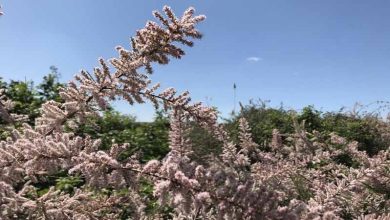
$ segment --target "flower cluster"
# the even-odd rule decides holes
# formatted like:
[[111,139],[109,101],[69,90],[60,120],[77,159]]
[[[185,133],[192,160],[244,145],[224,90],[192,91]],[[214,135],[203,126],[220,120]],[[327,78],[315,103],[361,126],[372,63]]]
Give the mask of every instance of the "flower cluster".
[[109,101],[120,98],[125,100],[131,105],[148,101],[152,102],[156,107],[162,104],[165,109],[180,108],[193,115],[203,118],[207,118],[208,114],[200,104],[190,104],[190,100],[188,92],[178,95],[175,89],[169,88],[161,92],[157,92],[160,86],[159,84],[151,85],[150,75],[152,72],[152,63],[165,64],[169,64],[169,57],[180,58],[184,55],[184,51],[176,45],[179,43],[191,46],[194,44],[189,38],[201,38],[201,34],[195,29],[195,25],[206,18],[203,16],[193,16],[194,12],[194,8],[189,8],[180,19],[175,16],[170,8],[166,6],[164,9],[167,18],[158,12],[154,12],[155,17],[161,21],[161,26],[154,22],[147,22],[146,26],[137,32],[135,37],[131,39],[132,46],[132,50],[127,50],[120,46],[116,47],[120,57],[111,59],[109,63],[113,66],[112,71],[107,62],[102,59],[99,60],[101,66],[94,69],[93,75],[86,71],[82,71],[75,78],[78,83],[74,82],[70,82],[67,87],[60,92],[61,98],[66,102],[60,103],[52,101],[46,103],[42,108],[42,117],[37,120],[37,129],[48,135],[56,131],[60,131],[65,123],[70,123],[74,126],[83,121],[88,115],[95,114],[98,109],[105,110],[109,105]]
[[[126,217],[133,219],[166,219],[165,212],[147,212],[152,201],[141,192],[145,182],[153,184],[153,197],[161,207],[170,207],[169,218],[178,219],[341,219],[346,218],[367,219],[388,219],[390,210],[390,150],[383,151],[372,157],[357,149],[357,143],[346,140],[334,133],[327,135],[314,131],[310,133],[305,130],[304,124],[294,123],[295,130],[294,134],[281,134],[276,128],[268,148],[261,148],[253,141],[248,122],[243,117],[239,122],[239,131],[236,139],[231,136],[217,120],[216,111],[199,103],[192,103],[188,91],[178,95],[173,87],[159,92],[159,84],[153,85],[150,79],[153,63],[168,64],[170,58],[181,58],[185,53],[177,44],[193,45],[191,38],[200,38],[201,34],[194,28],[197,23],[204,20],[205,16],[194,16],[194,9],[188,9],[181,18],[176,17],[169,7],[164,7],[165,16],[158,12],[153,13],[162,25],[150,21],[131,39],[132,49],[128,50],[118,46],[119,57],[106,61],[100,58],[100,67],[94,69],[93,74],[83,71],[60,92],[63,103],[49,101],[42,106],[40,116],[33,127],[25,124],[0,144],[0,219],[122,219]],[[109,150],[101,150],[101,141],[81,134],[77,136],[70,131],[82,123],[89,123],[85,119],[91,115],[99,116],[100,111],[106,109],[111,101],[119,98],[126,100],[129,104],[149,102],[162,107],[170,113],[171,125],[169,137],[171,151],[161,160],[152,160],[144,164],[140,163],[138,154],[127,156],[128,143],[121,145],[113,143]],[[221,154],[209,155],[204,162],[193,159],[196,152],[190,135],[194,122],[207,130],[222,146]],[[70,192],[53,185],[46,191],[41,189],[41,185],[50,185],[53,177],[64,174],[81,180]],[[17,119],[8,112],[13,103],[4,96],[0,96],[0,117],[10,124]]]

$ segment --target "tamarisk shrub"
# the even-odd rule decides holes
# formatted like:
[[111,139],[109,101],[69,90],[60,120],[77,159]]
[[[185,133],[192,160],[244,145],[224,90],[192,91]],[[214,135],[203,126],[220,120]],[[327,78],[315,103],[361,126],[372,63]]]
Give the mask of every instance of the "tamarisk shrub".
[[[201,38],[201,34],[195,28],[196,24],[204,20],[205,16],[194,16],[194,9],[189,7],[179,19],[168,6],[163,8],[165,15],[158,12],[153,13],[161,24],[150,22],[131,39],[132,50],[117,47],[119,57],[107,61],[100,59],[100,67],[95,68],[93,72],[81,71],[60,93],[63,102],[49,101],[42,106],[41,113],[34,126],[24,124],[21,130],[14,130],[7,140],[0,143],[0,219],[203,219],[375,219],[389,219],[390,176],[389,151],[382,151],[372,158],[358,150],[356,142],[349,142],[336,134],[324,135],[315,131],[306,132],[303,124],[294,123],[295,133],[283,134],[274,129],[272,141],[266,152],[253,141],[247,121],[241,117],[237,141],[232,141],[222,125],[218,123],[216,111],[199,103],[191,103],[188,91],[178,95],[173,87],[160,91],[159,84],[151,84],[152,64],[168,64],[170,58],[181,58],[185,52],[177,45],[193,46],[191,39]],[[169,135],[170,151],[163,160],[150,160],[145,164],[141,163],[138,153],[124,158],[121,154],[129,148],[129,144],[112,144],[109,150],[100,150],[101,141],[87,136],[77,136],[71,132],[81,124],[88,123],[86,118],[108,108],[110,101],[122,98],[130,104],[150,102],[156,106],[161,106],[170,113],[171,126]],[[202,163],[194,159],[196,153],[190,133],[194,123],[206,130],[222,145],[221,153],[208,155]],[[64,172],[71,177],[79,180],[77,185],[68,191],[50,184],[52,177]],[[153,184],[153,197],[161,207],[169,207],[168,212],[161,209],[150,212],[148,207],[152,201],[140,191],[145,180]],[[1,117],[11,125],[20,119],[7,113],[13,102],[2,97],[0,104]],[[348,157],[352,163],[341,163],[339,157]],[[51,187],[46,191],[39,188],[43,183]]]

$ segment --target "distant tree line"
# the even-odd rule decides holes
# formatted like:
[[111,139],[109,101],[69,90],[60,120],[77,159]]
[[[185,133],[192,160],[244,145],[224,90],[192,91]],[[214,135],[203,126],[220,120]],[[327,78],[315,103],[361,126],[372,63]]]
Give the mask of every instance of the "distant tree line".
[[[223,123],[234,139],[238,139],[238,125],[240,117],[245,117],[251,127],[254,141],[262,148],[267,148],[272,138],[273,130],[277,129],[281,134],[289,134],[294,132],[294,120],[298,123],[304,123],[305,129],[310,132],[316,131],[325,135],[335,133],[351,141],[359,141],[359,150],[364,150],[370,155],[374,155],[381,150],[387,149],[390,144],[390,136],[387,130],[387,122],[383,121],[379,114],[351,114],[342,111],[334,112],[323,112],[311,106],[307,106],[300,111],[289,110],[282,107],[269,107],[266,102],[260,101],[250,101],[245,105],[241,104],[239,112],[223,119]],[[107,148],[114,142],[119,144],[130,143],[129,155],[137,151],[142,152],[142,161],[146,162],[151,159],[162,159],[168,151],[168,143],[169,121],[164,111],[157,109],[153,122],[138,122],[134,116],[124,114],[110,108],[102,113],[101,117],[92,117],[88,119],[91,123],[78,127],[77,135],[89,135],[94,138],[100,138],[103,142],[102,147]],[[0,77],[0,88],[5,89],[5,95],[16,103],[11,113],[27,115],[29,124],[33,125],[35,120],[40,114],[39,109],[43,103],[49,100],[61,101],[59,91],[64,85],[60,80],[60,75],[56,66],[50,66],[50,72],[43,77],[41,82],[37,83],[30,81],[11,80],[7,82]],[[220,143],[200,127],[195,125],[189,135],[196,142],[197,156],[201,159],[203,155],[207,155],[211,152],[219,153],[221,149]],[[3,139],[8,135],[9,130],[5,129],[5,123],[0,119],[0,132]]]

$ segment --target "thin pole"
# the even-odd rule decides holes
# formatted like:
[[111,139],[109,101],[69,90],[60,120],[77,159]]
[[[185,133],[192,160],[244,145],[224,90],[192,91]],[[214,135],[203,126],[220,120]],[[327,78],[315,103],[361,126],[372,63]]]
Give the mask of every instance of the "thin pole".
[[234,105],[233,114],[235,114],[236,108],[236,89],[237,87],[235,83],[233,84],[234,96]]

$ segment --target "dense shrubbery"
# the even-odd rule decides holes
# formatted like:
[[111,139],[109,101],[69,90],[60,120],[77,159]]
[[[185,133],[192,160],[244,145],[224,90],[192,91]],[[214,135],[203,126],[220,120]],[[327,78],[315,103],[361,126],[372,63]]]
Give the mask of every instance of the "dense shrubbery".
[[[322,113],[310,106],[299,112],[250,103],[223,123],[218,123],[216,110],[191,102],[188,92],[178,95],[172,87],[158,93],[159,85],[151,85],[152,63],[168,64],[169,57],[180,58],[185,53],[176,43],[192,46],[191,38],[201,38],[194,25],[203,20],[204,16],[193,16],[194,9],[187,10],[181,18],[177,18],[169,8],[164,7],[165,17],[156,11],[155,15],[163,25],[150,22],[132,38],[132,50],[128,51],[118,46],[119,58],[110,59],[111,69],[104,60],[100,60],[101,66],[91,74],[83,71],[76,77],[77,83],[71,82],[61,88],[54,75],[48,75],[35,91],[31,83],[15,82],[1,85],[6,89],[0,99],[1,130],[4,141],[0,141],[0,219],[283,219],[390,219],[390,151],[388,147],[388,123],[373,115],[354,115],[343,113]],[[109,107],[109,102],[119,97],[125,99],[129,104],[149,102],[163,109],[167,116],[159,111],[153,123],[141,123],[129,116],[119,114]]]
[[[58,72],[55,66],[50,67],[51,72],[42,78],[44,80],[35,87],[33,82],[29,81],[18,81],[12,80],[9,82],[5,82],[0,76],[0,90],[5,91],[2,93],[8,100],[12,100],[13,104],[12,108],[9,113],[23,115],[27,116],[27,120],[24,121],[33,126],[35,120],[40,114],[39,109],[43,103],[49,100],[53,100],[60,101],[59,90],[64,84],[59,83]],[[4,118],[0,118],[0,140],[5,138],[9,134],[9,130],[3,125],[7,124]]]
[[109,149],[113,142],[120,144],[129,143],[129,148],[125,151],[127,156],[134,154],[136,152],[141,153],[140,158],[142,162],[146,162],[152,159],[161,159],[168,153],[169,149],[168,145],[169,121],[167,117],[161,112],[157,112],[153,122],[137,122],[134,117],[123,115],[114,111],[105,111],[102,117],[96,117],[92,118],[90,123],[80,127],[76,134],[83,135],[88,135],[95,139],[102,139],[101,149]]
[[390,146],[390,139],[384,134],[388,125],[379,115],[373,114],[365,114],[359,115],[346,112],[322,112],[316,109],[312,106],[305,107],[302,111],[298,112],[281,108],[269,108],[264,103],[258,104],[251,102],[248,106],[243,106],[241,112],[235,117],[229,120],[229,123],[237,124],[238,118],[245,117],[251,126],[254,139],[260,146],[267,146],[272,136],[273,129],[277,129],[282,133],[290,133],[294,132],[294,120],[300,123],[305,122],[305,129],[310,132],[317,131],[326,134],[335,133],[345,138],[350,141],[358,141],[360,150],[366,151],[369,155],[373,155]]
[[[388,125],[378,114],[353,114],[341,111],[337,112],[322,112],[311,106],[306,107],[301,111],[267,106],[266,102],[260,101],[256,102],[251,101],[246,105],[241,105],[241,110],[229,118],[222,120],[233,139],[237,139],[239,119],[243,117],[247,119],[251,128],[254,140],[261,148],[267,148],[272,139],[272,131],[277,128],[280,133],[289,134],[294,132],[294,120],[300,123],[305,122],[305,129],[310,132],[317,131],[324,134],[336,133],[350,141],[359,141],[359,150],[364,150],[371,156],[390,146],[390,137],[385,135]],[[101,117],[90,117],[90,123],[80,127],[79,135],[87,134],[95,138],[102,138],[103,148],[109,146],[114,139],[116,143],[130,143],[134,151],[142,149],[144,156],[143,161],[164,157],[168,151],[168,142],[169,120],[166,114],[161,111],[156,111],[156,116],[154,122],[137,122],[135,117],[120,114],[112,110],[106,110]],[[48,100],[60,101],[59,88],[64,85],[59,82],[55,71],[42,78],[44,80],[35,87],[33,82],[12,81],[8,83],[0,80],[1,87],[5,89],[7,98],[14,101],[15,105],[11,112],[17,114],[28,115],[29,123],[33,124],[35,119],[39,114],[39,109],[44,102]],[[194,131],[190,134],[195,141],[196,149],[200,155],[206,155],[212,152],[216,153],[220,152],[221,145],[203,129],[194,124]],[[4,131],[3,135],[8,134]]]
[[[280,135],[280,141],[288,143],[289,135],[296,132],[296,124],[304,125],[306,131],[313,134],[312,138],[322,138],[324,142],[331,141],[326,138],[336,134],[346,138],[345,141],[358,141],[359,149],[365,151],[372,156],[376,154],[381,150],[386,150],[389,145],[390,141],[386,135],[387,123],[377,115],[370,114],[360,115],[343,112],[320,112],[310,105],[299,112],[277,108],[268,107],[264,102],[259,101],[258,103],[251,101],[248,105],[242,106],[240,112],[224,120],[223,124],[234,142],[239,143],[240,134],[239,125],[240,118],[246,118],[252,130],[253,140],[259,148],[267,152],[272,152],[272,141],[275,141],[275,129]],[[128,148],[120,155],[123,159],[137,153],[141,163],[156,159],[163,159],[169,151],[169,143],[168,136],[170,124],[168,116],[161,111],[157,111],[154,122],[137,122],[135,117],[120,114],[120,113],[108,108],[101,116],[91,116],[86,123],[78,126],[74,133],[84,137],[88,136],[101,140],[100,150],[109,150],[113,143],[123,144],[128,143]],[[54,100],[61,101],[58,88],[62,86],[55,74],[52,73],[44,77],[43,82],[36,87],[30,82],[12,81],[8,83],[2,82],[2,88],[6,91],[5,96],[9,99],[16,100],[12,113],[28,115],[28,122],[33,124],[35,118],[39,116],[39,109],[46,100]],[[190,157],[202,164],[207,164],[207,159],[212,155],[219,155],[223,150],[223,144],[205,129],[192,122],[188,125],[192,127],[188,135],[192,142],[193,153]],[[82,186],[86,182],[79,176],[68,175],[65,171],[53,175],[43,182],[35,184],[38,195],[44,195],[52,185],[59,190],[70,193],[77,187]],[[142,181],[141,193],[149,201],[146,210],[150,214],[164,211],[168,217],[173,210],[168,207],[160,207],[153,195],[153,183],[146,179]],[[313,195],[302,176],[290,176],[293,184],[297,187],[298,199],[308,201]],[[356,168],[360,166],[359,162],[346,152],[332,158],[334,163]],[[1,121],[2,137],[9,136],[7,124]],[[309,161],[308,166],[313,169],[326,164],[317,164]],[[383,191],[386,195],[389,188],[371,190]],[[345,213],[345,218],[354,215]]]

